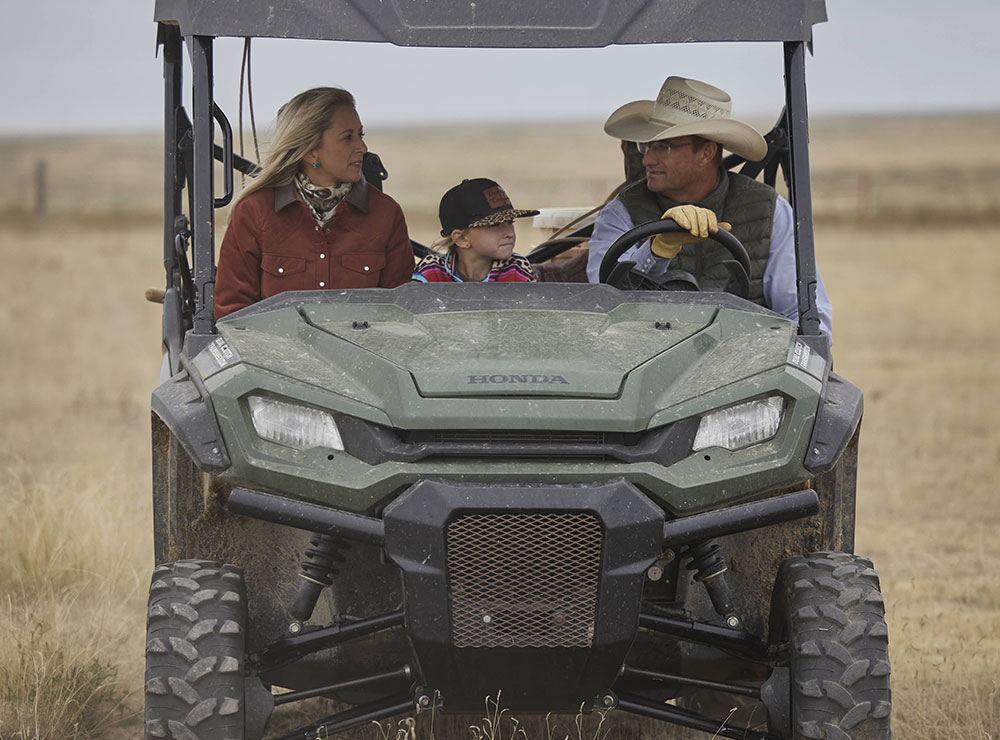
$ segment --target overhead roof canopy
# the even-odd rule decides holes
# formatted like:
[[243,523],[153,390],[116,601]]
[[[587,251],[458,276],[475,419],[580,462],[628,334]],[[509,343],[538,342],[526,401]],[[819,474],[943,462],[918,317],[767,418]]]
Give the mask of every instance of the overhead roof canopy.
[[827,19],[824,0],[237,0],[155,0],[154,21],[178,24],[182,35],[316,39],[391,43],[400,46],[505,48],[601,47],[613,44],[632,44],[734,41],[811,41],[812,26]]

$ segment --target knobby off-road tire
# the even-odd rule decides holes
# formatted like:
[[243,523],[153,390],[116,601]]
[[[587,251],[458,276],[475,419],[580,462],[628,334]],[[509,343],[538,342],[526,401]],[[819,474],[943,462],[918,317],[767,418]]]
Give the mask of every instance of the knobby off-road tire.
[[772,617],[772,635],[779,634],[789,643],[790,656],[789,671],[791,734],[792,740],[889,740],[891,704],[888,634],[884,617],[884,604],[877,575],[869,559],[844,553],[823,552],[789,559],[781,567],[776,581]]
[[241,740],[245,737],[244,646],[247,618],[245,589],[242,572],[234,566],[199,560],[186,560],[157,566],[152,578],[147,619],[145,706],[145,736],[147,740],[165,738],[173,740]]

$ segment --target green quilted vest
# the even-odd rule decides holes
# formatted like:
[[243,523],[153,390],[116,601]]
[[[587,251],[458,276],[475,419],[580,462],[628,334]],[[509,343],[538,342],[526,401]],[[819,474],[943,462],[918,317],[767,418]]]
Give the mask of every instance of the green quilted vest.
[[[777,194],[771,187],[736,173],[726,171],[716,187],[707,197],[693,205],[709,208],[716,213],[718,220],[732,224],[732,232],[745,246],[750,258],[751,267],[749,300],[764,306],[762,279],[769,253],[772,224]],[[684,246],[671,261],[671,268],[684,270],[694,275],[702,290],[723,291],[728,281],[728,273],[721,261],[731,258],[727,250],[712,240]],[[620,194],[619,198],[626,207],[634,225],[660,219],[664,211],[679,204],[666,197],[649,191],[644,180],[634,184]]]

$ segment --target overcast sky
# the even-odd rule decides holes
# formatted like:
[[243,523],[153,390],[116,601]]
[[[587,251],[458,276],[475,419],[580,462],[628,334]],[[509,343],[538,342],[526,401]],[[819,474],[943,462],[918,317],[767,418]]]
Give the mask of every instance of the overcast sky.
[[[255,112],[259,126],[272,120],[277,106],[297,92],[316,85],[340,85],[355,93],[363,121],[370,127],[448,121],[563,119],[603,120],[613,109],[630,100],[654,98],[664,77],[675,74],[701,79],[726,89],[733,96],[735,117],[755,118],[776,116],[782,104],[780,45],[766,44],[618,47],[601,50],[534,50],[530,51],[407,49],[384,45],[255,40],[253,66]],[[806,61],[810,108],[813,114],[1000,110],[1000,34],[1000,0],[827,0],[829,21],[815,28],[815,55]],[[32,0],[4,0],[0,43],[0,134],[158,130],[162,116],[162,70],[154,48],[153,0]],[[221,40],[216,45],[216,90],[218,103],[236,123],[241,41]],[[485,79],[480,71],[487,68],[495,72]]]

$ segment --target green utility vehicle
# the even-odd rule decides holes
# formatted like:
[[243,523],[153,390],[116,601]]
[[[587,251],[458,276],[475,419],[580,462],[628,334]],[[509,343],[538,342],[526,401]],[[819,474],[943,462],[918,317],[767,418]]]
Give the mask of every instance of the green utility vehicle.
[[[813,24],[826,19],[823,0],[778,0],[769,4],[652,0],[473,3],[294,0],[284,3],[157,0],[155,11],[165,76],[165,191],[163,336],[168,377],[152,394],[155,559],[147,617],[145,737],[256,740],[282,707],[317,695],[336,699],[342,709],[280,737],[310,739],[415,711],[470,715],[497,694],[516,716],[614,709],[728,738],[864,740],[891,737],[888,640],[878,579],[869,560],[853,554],[857,441],[863,401],[859,390],[833,372],[828,340],[819,330],[808,170],[804,62]],[[533,284],[412,284],[393,288],[283,293],[214,322],[214,211],[233,197],[233,170],[254,167],[233,153],[230,123],[213,98],[213,39],[220,36],[311,38],[418,46],[573,47],[700,41],[768,41],[783,44],[786,107],[768,138],[772,157],[759,169],[772,183],[781,164],[796,213],[799,324],[745,300],[747,253],[728,233],[717,237],[732,254],[730,292],[622,289],[674,287],[613,266],[618,254],[673,222],[642,224],[613,245],[602,273],[616,285],[545,282]],[[732,722],[726,709],[739,701],[755,709],[748,721]],[[191,65],[190,118],[182,83],[183,58]],[[537,261],[559,250],[550,243],[532,254]],[[214,183],[215,158],[222,162],[223,186]]]

